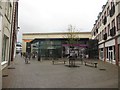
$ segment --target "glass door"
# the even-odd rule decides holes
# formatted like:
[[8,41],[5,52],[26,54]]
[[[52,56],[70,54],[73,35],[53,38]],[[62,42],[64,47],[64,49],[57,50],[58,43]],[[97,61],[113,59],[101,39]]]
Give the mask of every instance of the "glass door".
[[112,63],[113,59],[113,50],[110,50],[109,53],[109,62]]

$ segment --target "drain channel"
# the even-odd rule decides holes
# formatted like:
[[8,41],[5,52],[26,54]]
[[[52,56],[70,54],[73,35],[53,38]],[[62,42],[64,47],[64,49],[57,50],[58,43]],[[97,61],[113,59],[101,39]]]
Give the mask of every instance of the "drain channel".
[[105,71],[107,69],[102,68],[100,69],[99,70]]
[[2,77],[8,77],[8,75],[2,75]]
[[10,67],[7,69],[15,69],[15,67]]

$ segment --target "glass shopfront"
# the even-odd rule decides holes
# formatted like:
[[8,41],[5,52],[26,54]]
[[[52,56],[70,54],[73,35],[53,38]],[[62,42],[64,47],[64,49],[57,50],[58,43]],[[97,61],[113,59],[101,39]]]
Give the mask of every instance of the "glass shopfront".
[[[31,53],[36,53],[39,57],[43,57],[48,59],[49,58],[60,58],[68,56],[70,52],[71,45],[74,46],[74,49],[77,56],[81,55],[81,53],[83,57],[90,56],[88,57],[93,58],[94,56],[97,57],[99,56],[96,56],[98,50],[97,46],[96,49],[94,45],[97,45],[97,42],[93,40],[89,40],[89,39],[87,40],[82,39],[84,40],[78,40],[80,41],[76,44],[70,44],[66,43],[67,41],[67,39],[37,39],[35,40],[34,40],[30,43],[32,44],[31,47]],[[95,54],[95,55],[92,54],[96,53]]]

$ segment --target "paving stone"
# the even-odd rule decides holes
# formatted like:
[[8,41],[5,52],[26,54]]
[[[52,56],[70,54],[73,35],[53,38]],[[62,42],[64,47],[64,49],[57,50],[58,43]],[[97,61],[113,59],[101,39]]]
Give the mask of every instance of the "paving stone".
[[[3,70],[3,75],[8,75],[8,77],[3,77],[3,88],[117,88],[118,86],[118,68],[117,66],[106,62],[107,63],[98,60],[95,62],[98,62],[98,66],[97,68],[86,66],[83,64],[82,66],[81,62],[77,62],[77,65],[81,66],[73,68],[67,67],[63,64],[53,65],[51,60],[42,60],[42,62],[35,60],[31,60],[29,65],[24,63],[24,58],[21,58],[18,54],[13,62],[15,63],[10,66],[9,67],[15,67],[15,69],[8,69],[7,68]],[[101,69],[106,69],[104,70],[99,70]]]

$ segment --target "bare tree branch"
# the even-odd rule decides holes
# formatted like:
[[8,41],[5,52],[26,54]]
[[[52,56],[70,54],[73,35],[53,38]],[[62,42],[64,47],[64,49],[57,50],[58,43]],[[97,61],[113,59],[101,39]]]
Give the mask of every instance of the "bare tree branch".
[[76,39],[79,39],[79,35],[78,37],[76,30],[75,32],[75,27],[74,27],[70,24],[68,27],[68,31],[67,35],[66,35],[63,37],[68,39],[68,43],[70,44],[74,44],[77,43],[78,40]]

